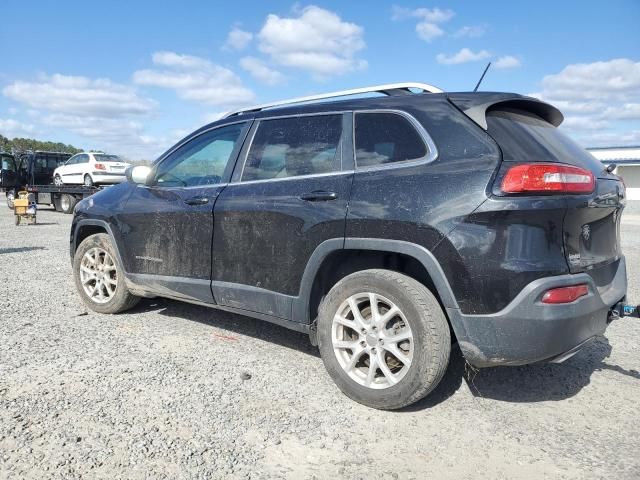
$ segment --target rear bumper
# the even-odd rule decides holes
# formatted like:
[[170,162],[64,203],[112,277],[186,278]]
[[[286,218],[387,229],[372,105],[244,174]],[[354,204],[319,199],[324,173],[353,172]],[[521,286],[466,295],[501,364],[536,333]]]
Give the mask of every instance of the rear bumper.
[[[604,287],[597,287],[592,278],[584,273],[541,278],[529,284],[500,312],[483,315],[464,315],[459,309],[447,308],[461,349],[467,361],[478,368],[499,365],[520,365],[545,361],[559,362],[567,359],[596,336],[604,332],[608,324],[609,312],[626,295],[627,285],[625,258],[621,256],[612,282]],[[548,289],[582,283],[589,284],[589,294],[569,304],[550,305],[541,303],[540,299]]]
[[96,172],[92,172],[92,176],[94,177],[94,183],[120,183],[125,181],[126,179],[125,173],[114,173]]

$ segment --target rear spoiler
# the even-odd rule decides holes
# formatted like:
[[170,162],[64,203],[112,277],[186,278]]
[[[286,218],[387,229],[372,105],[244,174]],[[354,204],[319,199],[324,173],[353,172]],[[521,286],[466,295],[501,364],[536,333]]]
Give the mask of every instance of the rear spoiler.
[[546,121],[557,127],[563,122],[564,118],[563,114],[554,106],[531,97],[524,97],[515,95],[495,94],[450,94],[448,99],[472,120],[485,130],[487,129],[486,113],[491,110],[506,108],[510,108],[522,110],[532,113],[540,117]]

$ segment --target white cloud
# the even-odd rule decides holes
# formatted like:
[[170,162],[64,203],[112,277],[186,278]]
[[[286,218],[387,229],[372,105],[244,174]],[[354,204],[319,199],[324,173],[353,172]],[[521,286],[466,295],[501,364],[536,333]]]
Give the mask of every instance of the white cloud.
[[585,64],[574,64],[568,65],[558,73],[545,76],[542,80],[542,90],[531,95],[554,104],[565,114],[565,121],[561,126],[586,146],[640,143],[640,130],[637,125],[640,118],[640,62],[635,62],[629,59],[615,59],[607,61],[601,61]]
[[621,119],[640,120],[640,103],[623,103],[625,104],[620,104],[613,107],[611,106],[607,107],[603,112],[603,116],[613,119]]
[[211,112],[204,114],[201,118],[203,123],[207,123],[206,124],[214,122],[221,119],[227,112],[225,111],[221,111],[219,112]]
[[421,22],[416,25],[416,31],[419,37],[423,40],[430,42],[431,40],[444,34],[444,30],[434,23],[425,22]]
[[64,113],[117,117],[147,114],[155,107],[155,101],[139,96],[135,90],[131,87],[115,83],[108,79],[100,78],[96,79],[80,76],[70,76],[55,74],[51,76],[43,75],[40,82],[16,81],[3,89],[3,94],[10,99],[27,104],[32,107]]
[[242,30],[238,27],[234,27],[228,34],[227,39],[225,43],[224,48],[231,50],[242,50],[246,48],[253,38],[253,34],[249,32]]
[[428,22],[439,23],[450,20],[455,14],[452,10],[448,9],[432,8],[434,9],[423,8],[411,9],[394,5],[392,8],[392,20],[401,20],[409,18],[421,18]]
[[510,55],[500,56],[494,63],[495,68],[502,69],[506,69],[513,68],[521,66],[521,61],[516,57]]
[[215,64],[208,60],[200,57],[166,52],[155,52],[152,57],[153,63],[160,69],[145,69],[134,72],[133,79],[136,84],[164,88],[173,89],[180,98],[215,105],[235,105],[248,103],[254,100],[254,95],[252,91],[243,85],[239,77],[229,69]]
[[[140,96],[133,87],[117,83],[105,78],[92,79],[84,76],[70,76],[59,74],[41,75],[38,81],[15,81],[4,88],[3,93],[6,97],[38,109],[27,109],[27,114],[34,123],[80,135],[99,148],[132,155],[140,154],[156,146],[155,140],[144,134],[142,124],[137,119],[147,118],[156,107],[156,103],[148,98]],[[21,127],[28,133],[32,132],[36,127],[25,125]]]
[[461,38],[465,37],[472,38],[476,38],[480,37],[484,35],[486,31],[486,26],[482,25],[478,25],[474,26],[464,26],[457,30],[452,36],[456,38]]
[[268,15],[264,25],[258,35],[260,51],[270,56],[273,62],[279,65],[301,69],[311,72],[316,78],[324,78],[366,68],[367,64],[365,60],[357,58],[357,53],[365,47],[362,27],[354,23],[345,22],[335,13],[316,6],[308,6],[298,12],[296,17],[283,17],[273,14]]
[[607,126],[607,122],[601,119],[584,116],[569,116],[565,118],[562,124],[563,128],[574,130],[599,130]]
[[417,35],[424,41],[429,42],[438,37],[442,36],[445,32],[438,24],[446,22],[452,18],[455,14],[452,10],[448,9],[433,8],[433,9],[424,8],[410,9],[393,5],[392,10],[392,20],[402,20],[412,18],[416,18],[420,19],[415,28]]
[[491,55],[488,51],[482,50],[475,52],[467,48],[463,48],[458,52],[452,55],[448,55],[441,53],[436,56],[438,63],[447,65],[467,63],[470,62],[479,61],[490,57]]
[[640,129],[634,129],[636,130],[610,131],[590,132],[588,136],[578,135],[577,137],[586,147],[595,146],[623,146],[627,145],[632,146],[640,145]]
[[268,85],[276,85],[284,83],[285,77],[282,73],[267,66],[264,61],[254,57],[245,57],[240,60],[241,67],[252,75],[256,79]]
[[614,98],[622,99],[629,94],[637,95],[640,89],[640,62],[635,62],[629,59],[615,59],[608,61],[601,61],[588,64],[573,64],[566,67],[558,74],[544,76],[542,83],[544,90],[544,94],[565,99],[575,98],[579,99],[590,98]]
[[34,125],[28,124],[23,123],[14,119],[4,119],[0,118],[0,134],[8,138],[21,137],[25,137],[31,135],[35,130]]

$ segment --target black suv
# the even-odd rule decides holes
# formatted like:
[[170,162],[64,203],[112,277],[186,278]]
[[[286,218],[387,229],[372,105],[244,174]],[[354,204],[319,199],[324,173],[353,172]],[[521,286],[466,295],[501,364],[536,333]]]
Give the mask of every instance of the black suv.
[[556,128],[564,117],[555,107],[532,98],[506,93],[444,93],[428,86],[416,93],[415,85],[397,84],[368,89],[387,96],[326,101],[347,91],[311,98],[320,102],[284,106],[272,104],[236,112],[187,136],[150,166],[129,169],[128,180],[78,203],[69,240],[76,286],[83,301],[96,312],[117,313],[132,307],[140,297],[162,296],[236,312],[309,333],[335,383],[352,399],[375,408],[396,409],[417,401],[435,388],[447,368],[452,342],[457,342],[467,361],[477,367],[563,361],[604,331],[626,293],[625,259],[620,250],[619,229],[625,194],[624,183]]

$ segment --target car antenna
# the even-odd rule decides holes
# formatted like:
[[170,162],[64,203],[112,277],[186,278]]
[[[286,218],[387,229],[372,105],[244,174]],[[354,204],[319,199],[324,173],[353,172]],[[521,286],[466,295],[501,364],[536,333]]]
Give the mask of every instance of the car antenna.
[[480,78],[473,91],[474,92],[476,92],[477,91],[487,72],[491,64],[491,62],[489,62],[485,68]]

